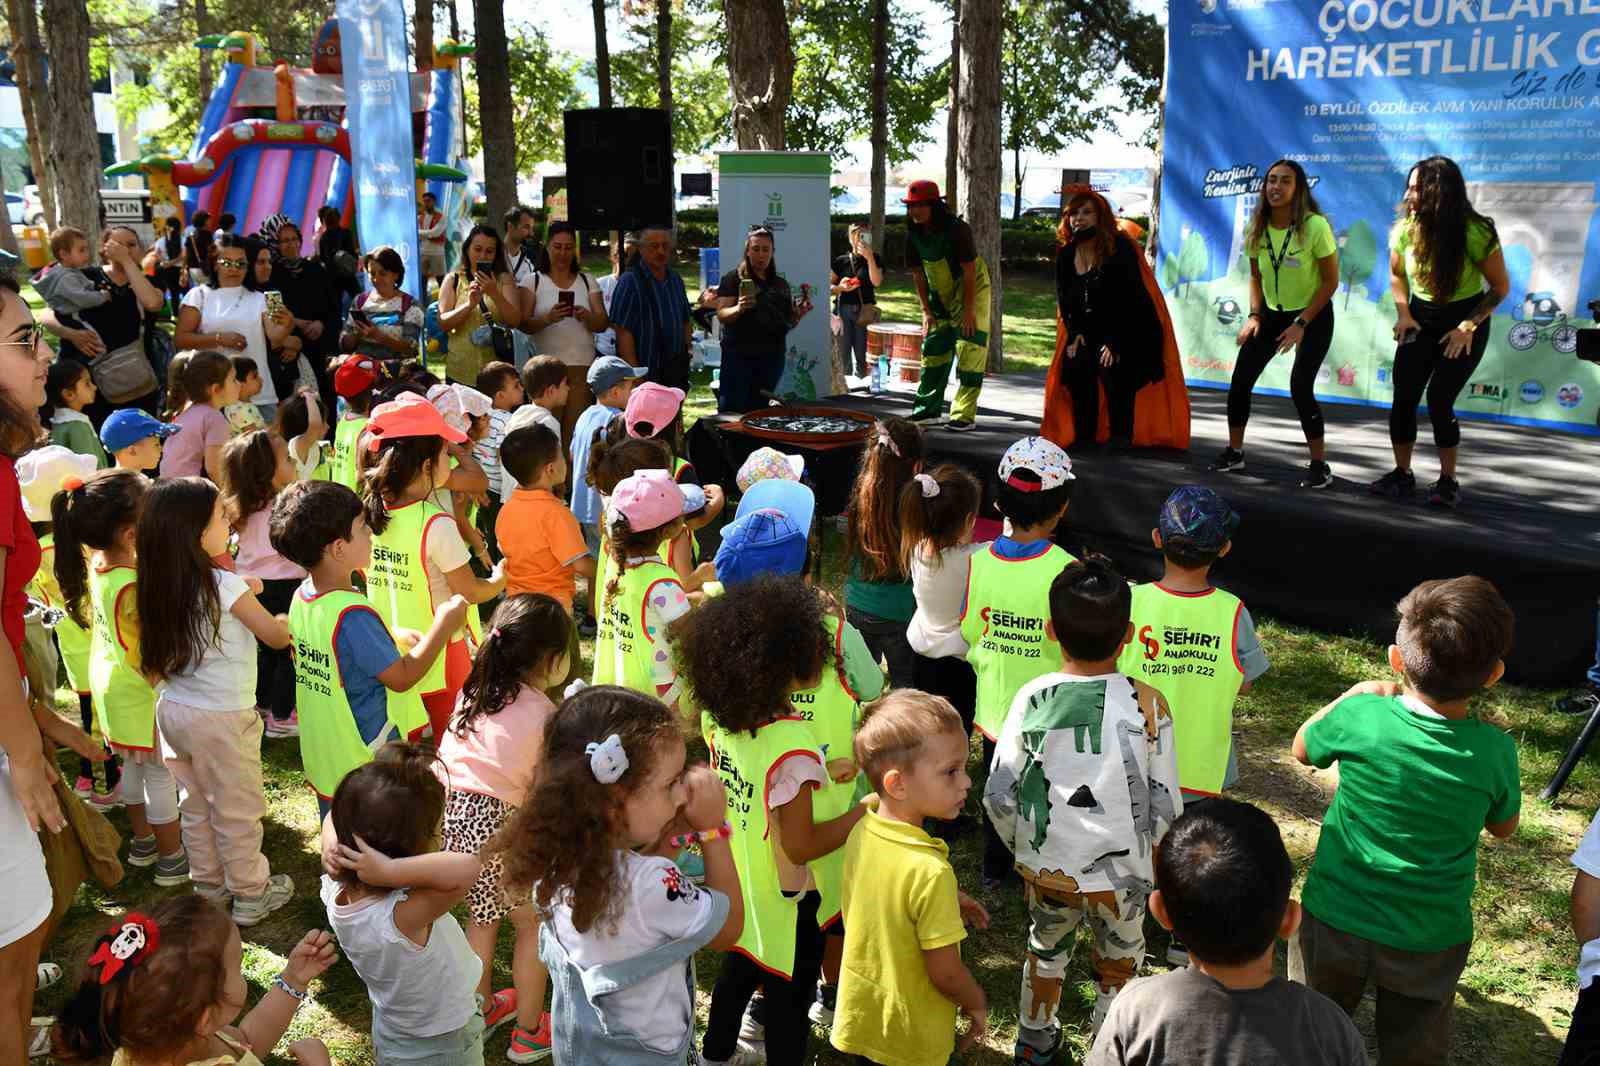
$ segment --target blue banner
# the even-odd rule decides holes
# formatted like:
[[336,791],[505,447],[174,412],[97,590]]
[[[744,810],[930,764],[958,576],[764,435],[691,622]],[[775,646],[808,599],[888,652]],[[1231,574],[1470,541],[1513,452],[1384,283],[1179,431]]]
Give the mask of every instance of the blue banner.
[[[1317,394],[1328,401],[1389,405],[1392,399],[1394,303],[1389,284],[1389,234],[1412,163],[1431,154],[1448,155],[1462,167],[1475,208],[1496,221],[1512,289],[1492,319],[1489,351],[1455,405],[1461,417],[1530,423],[1595,434],[1600,416],[1600,366],[1577,359],[1578,330],[1595,326],[1590,301],[1600,300],[1600,0],[1171,0],[1157,275],[1166,291],[1190,383],[1226,387],[1236,355],[1235,336],[1249,308],[1249,270],[1243,242],[1267,166],[1280,156],[1302,163],[1339,242],[1341,275],[1333,345],[1318,379]],[[1291,359],[1283,356],[1270,364],[1257,390],[1287,395]]]
[[343,81],[346,97],[346,121],[351,144],[358,238],[363,251],[389,244],[398,251],[406,266],[403,289],[418,299],[423,292],[418,250],[417,209],[405,13],[402,5],[394,0],[338,0],[337,8],[343,52]]

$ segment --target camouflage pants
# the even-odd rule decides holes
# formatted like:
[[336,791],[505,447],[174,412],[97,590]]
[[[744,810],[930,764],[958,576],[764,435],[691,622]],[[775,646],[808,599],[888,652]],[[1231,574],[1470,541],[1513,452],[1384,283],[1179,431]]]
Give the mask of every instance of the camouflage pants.
[[1144,956],[1144,895],[1119,891],[1074,893],[1046,890],[1028,884],[1026,898],[1030,920],[1027,955],[1022,976],[1019,1023],[1023,1030],[1022,1039],[1041,1048],[1050,1046],[1059,1027],[1057,1016],[1065,971],[1074,951],[1076,929],[1086,920],[1093,935],[1091,962],[1099,987],[1108,991],[1118,990],[1133,977]]

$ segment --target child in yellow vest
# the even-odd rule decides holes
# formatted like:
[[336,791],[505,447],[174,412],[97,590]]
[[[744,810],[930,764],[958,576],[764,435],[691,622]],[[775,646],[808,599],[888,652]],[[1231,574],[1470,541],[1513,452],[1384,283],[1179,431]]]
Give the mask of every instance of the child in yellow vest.
[[[452,484],[449,445],[464,446],[467,435],[448,424],[438,410],[423,397],[408,393],[375,409],[367,426],[359,459],[369,526],[373,534],[372,564],[367,572],[367,595],[391,629],[421,631],[430,625],[438,608],[456,594],[471,604],[487,603],[505,587],[503,567],[497,565],[487,579],[477,577],[471,567],[471,554],[452,515],[435,501],[437,491]],[[464,624],[423,678],[420,693],[435,737],[442,736],[472,662]]]
[[[685,1063],[695,1061],[691,1045],[695,1027],[694,955],[700,948],[725,952],[739,940],[746,918],[731,850],[726,797],[718,776],[705,766],[688,767],[681,719],[653,697],[615,686],[591,686],[563,702],[549,723],[544,750],[526,797],[486,858],[504,862],[503,884],[544,915],[540,950],[551,977],[555,1061],[576,1064]],[[672,857],[688,843],[697,843],[705,857],[705,885],[700,888],[674,865]],[[591,998],[585,980],[594,978],[607,986]]]
[[[668,447],[658,440],[627,437],[623,417],[618,416],[592,440],[584,477],[599,499],[600,520],[597,531],[596,575],[591,579],[598,620],[607,585],[611,554],[606,517],[610,495],[623,479],[641,470],[656,469],[672,472],[674,460]],[[706,496],[700,485],[677,482],[684,499],[682,512],[685,519],[673,537],[659,546],[659,558],[671,567],[686,591],[694,591],[714,576],[713,568],[704,565],[697,571],[694,561],[693,535],[687,520],[705,508]]]
[[1184,486],[1175,490],[1164,504],[1151,540],[1164,555],[1164,574],[1159,580],[1133,588],[1132,619],[1136,633],[1119,660],[1119,671],[1146,682],[1163,694],[1173,712],[1180,784],[1187,805],[1220,794],[1236,777],[1231,731],[1235,700],[1269,667],[1248,610],[1237,597],[1210,584],[1210,568],[1229,552],[1240,519],[1223,498],[1203,486]]
[[[64,665],[69,687],[77,696],[82,727],[103,751],[104,741],[93,706],[88,677],[90,633],[65,611],[65,602],[53,573],[55,547],[50,518],[51,501],[67,477],[87,478],[97,469],[94,457],[57,445],[49,445],[27,453],[15,462],[24,511],[40,541],[41,562],[27,593],[45,606],[62,612],[53,631],[60,659]],[[115,757],[91,759],[80,755],[78,777],[73,790],[97,809],[109,810],[120,804],[117,791],[118,780]]]
[[719,485],[702,486],[697,471],[683,456],[685,451],[683,437],[682,406],[686,395],[683,390],[650,382],[636,385],[628,397],[624,417],[627,434],[630,438],[655,440],[666,446],[671,455],[671,470],[675,481],[684,487],[694,486],[703,490],[705,503],[684,519],[689,535],[683,543],[691,555],[683,561],[668,559],[679,571],[698,562],[698,545],[693,536],[694,532],[711,524],[720,514],[725,504],[725,497]]
[[[224,910],[200,895],[184,894],[155,904],[143,913],[131,912],[120,917],[96,941],[88,957],[84,980],[61,1010],[50,1036],[55,1062],[110,1060],[116,1066],[168,1063],[195,1066],[255,1066],[281,1041],[314,980],[338,960],[337,942],[324,930],[307,931],[290,951],[284,968],[252,1009],[239,1018],[250,991],[242,973],[243,947],[239,931]],[[328,1066],[331,1061],[325,1044],[315,1037],[293,1041],[286,1050],[302,1066]],[[196,988],[199,979],[211,984]]]
[[678,536],[683,526],[684,494],[665,470],[643,469],[619,481],[610,495],[606,516],[609,555],[606,584],[601,588],[600,619],[595,643],[593,684],[616,684],[655,696],[675,708],[679,694],[678,670],[669,647],[669,625],[689,612],[691,606],[679,577],[660,557],[660,546]]
[[371,760],[373,752],[390,740],[421,736],[429,721],[417,689],[465,618],[466,600],[452,595],[434,611],[431,625],[402,652],[379,611],[353,586],[352,573],[370,567],[374,541],[360,497],[335,482],[296,482],[277,495],[270,510],[269,539],[274,549],[309,572],[292,597],[288,618],[295,643],[295,682],[300,721],[299,744],[307,780],[317,796],[320,812],[325,816],[337,785],[347,772]]
[[360,436],[366,428],[373,403],[374,390],[380,378],[380,370],[376,361],[367,356],[355,355],[344,360],[335,372],[333,381],[335,391],[345,402],[345,412],[336,422],[332,457],[329,467],[329,479],[354,491],[358,486],[357,459]]
[[136,605],[136,528],[151,482],[141,474],[113,467],[85,479],[69,477],[51,503],[56,548],[54,570],[68,615],[90,631],[89,686],[102,733],[123,760],[122,785],[132,836],[126,863],[135,867],[156,866],[154,878],[158,885],[173,886],[189,882],[189,866],[182,847],[175,778],[163,763],[156,722],[155,693],[142,671],[139,646],[140,620]]
[[[996,741],[1005,724],[1017,690],[1054,667],[1045,630],[1050,618],[1049,591],[1052,580],[1075,559],[1052,542],[1052,537],[1069,504],[1074,480],[1071,461],[1062,449],[1042,437],[1026,437],[1010,446],[999,464],[996,505],[1006,520],[1006,533],[968,560],[967,590],[961,613],[961,638],[976,676],[975,727],[981,735],[985,766],[993,762]],[[1012,855],[986,821],[982,876],[986,892],[995,890],[1013,871]]]
[[701,1057],[708,1066],[728,1061],[738,1050],[742,1015],[756,987],[764,989],[766,1058],[775,1066],[797,1066],[805,1059],[811,1024],[808,1014],[821,968],[825,927],[837,921],[842,883],[842,844],[865,810],[853,801],[853,791],[835,789],[818,726],[795,713],[792,693],[817,689],[835,654],[822,598],[798,576],[761,576],[733,585],[673,626],[673,647],[686,683],[685,698],[704,711],[702,722],[715,768],[728,790],[728,818],[733,827],[733,847],[746,912],[743,933],[724,963],[714,993]]
[[262,821],[266,812],[261,763],[262,722],[256,710],[257,644],[286,651],[290,638],[286,617],[273,613],[256,598],[261,582],[216,565],[215,559],[226,559],[230,530],[220,492],[204,477],[159,480],[150,490],[139,522],[137,607],[142,629],[141,667],[158,686],[157,719],[165,764],[183,787],[182,830],[196,892],[220,902],[230,899],[235,923],[250,927],[290,901],[294,886],[287,874],[273,874],[262,850]]

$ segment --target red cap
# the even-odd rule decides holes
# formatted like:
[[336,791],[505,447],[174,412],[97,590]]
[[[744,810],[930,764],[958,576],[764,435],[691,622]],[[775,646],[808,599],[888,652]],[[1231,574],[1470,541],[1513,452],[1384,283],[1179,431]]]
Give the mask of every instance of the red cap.
[[912,205],[938,202],[942,199],[937,182],[930,180],[919,180],[913,182],[909,187],[907,196],[901,201],[907,205]]
[[436,436],[452,443],[464,443],[468,439],[464,433],[448,424],[441,413],[421,396],[406,394],[396,400],[379,405],[373,412],[365,431],[364,437],[370,450],[376,451],[384,441],[405,437]]
[[370,389],[377,383],[379,376],[379,368],[374,360],[366,356],[352,356],[341,363],[334,375],[334,390],[340,397],[351,398]]

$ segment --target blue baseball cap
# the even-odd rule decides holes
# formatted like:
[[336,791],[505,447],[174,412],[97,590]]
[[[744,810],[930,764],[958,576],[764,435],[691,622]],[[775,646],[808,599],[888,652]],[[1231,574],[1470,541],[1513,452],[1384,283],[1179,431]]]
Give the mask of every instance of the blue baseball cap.
[[805,535],[809,536],[815,509],[815,497],[812,489],[803,483],[780,478],[767,478],[753,484],[742,496],[737,507],[736,517],[741,517],[759,510],[777,510],[788,516]]
[[639,379],[645,377],[649,372],[648,367],[635,367],[616,356],[600,356],[589,366],[586,376],[587,383],[591,391],[597,394],[608,390],[627,378]]
[[1237,532],[1241,518],[1222,497],[1209,488],[1187,485],[1174,490],[1163,505],[1158,524],[1163,540],[1185,537],[1202,551],[1217,551]]
[[805,566],[809,536],[790,515],[776,508],[764,508],[741,514],[722,531],[722,540],[714,559],[717,579],[725,585],[731,585],[752,579],[762,574],[787,575],[800,573]]
[[152,436],[165,439],[177,433],[181,427],[159,421],[140,408],[125,408],[113,412],[101,426],[100,435],[101,441],[108,453],[115,453]]

